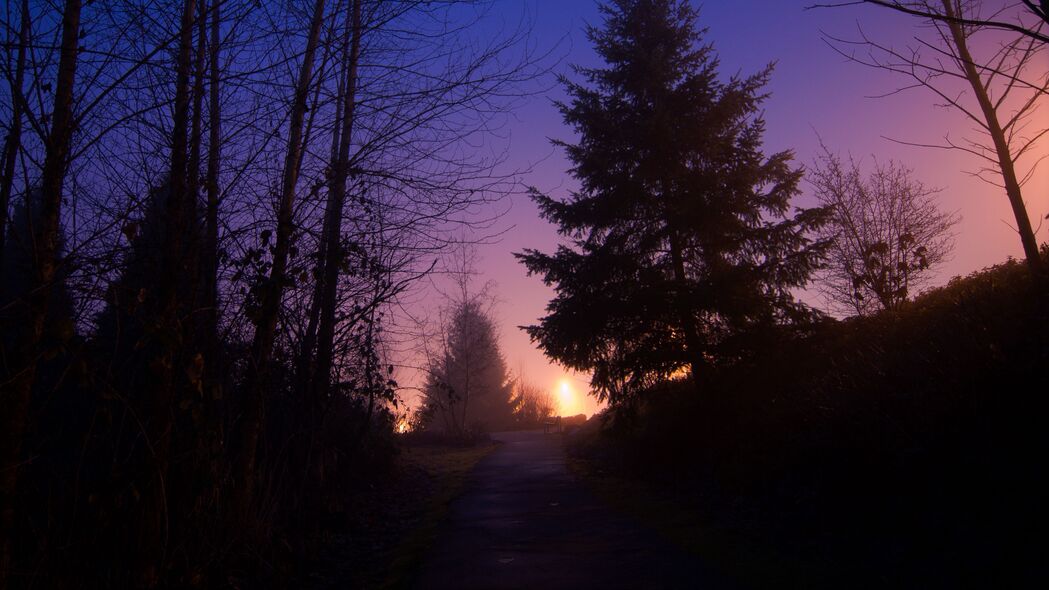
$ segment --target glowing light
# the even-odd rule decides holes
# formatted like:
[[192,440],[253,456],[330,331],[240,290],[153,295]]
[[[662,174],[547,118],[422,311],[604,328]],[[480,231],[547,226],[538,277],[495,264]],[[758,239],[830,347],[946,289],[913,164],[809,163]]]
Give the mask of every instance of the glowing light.
[[397,433],[402,434],[406,433],[410,427],[408,422],[405,418],[401,418],[397,423],[395,429]]
[[569,415],[574,414],[577,406],[577,399],[575,393],[572,389],[571,385],[567,379],[562,379],[559,384],[557,395],[559,413],[562,415]]

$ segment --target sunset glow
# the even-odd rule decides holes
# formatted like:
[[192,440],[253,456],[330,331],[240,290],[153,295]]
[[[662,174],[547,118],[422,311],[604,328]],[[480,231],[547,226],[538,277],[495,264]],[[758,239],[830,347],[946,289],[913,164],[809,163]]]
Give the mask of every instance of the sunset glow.
[[558,384],[556,397],[557,399],[557,409],[559,414],[563,416],[575,414],[579,412],[579,403],[578,398],[571,385],[567,379],[562,379]]

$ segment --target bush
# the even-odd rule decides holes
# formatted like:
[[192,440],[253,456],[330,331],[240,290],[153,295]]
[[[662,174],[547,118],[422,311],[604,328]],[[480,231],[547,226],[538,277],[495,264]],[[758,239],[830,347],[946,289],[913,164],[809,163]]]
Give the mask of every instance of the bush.
[[692,382],[667,382],[649,390],[635,409],[615,417],[591,455],[615,468],[688,490],[684,496],[703,500],[703,510],[739,526],[754,526],[795,559],[821,563],[827,575],[917,585],[923,580],[936,585],[1027,579],[1039,567],[1035,547],[1019,541],[1036,529],[1044,490],[1038,473],[1045,456],[1043,391],[1049,358],[1049,289],[1015,261],[952,281],[891,313],[826,323],[809,336],[785,340],[751,362],[722,369],[702,382],[707,395],[698,399]]

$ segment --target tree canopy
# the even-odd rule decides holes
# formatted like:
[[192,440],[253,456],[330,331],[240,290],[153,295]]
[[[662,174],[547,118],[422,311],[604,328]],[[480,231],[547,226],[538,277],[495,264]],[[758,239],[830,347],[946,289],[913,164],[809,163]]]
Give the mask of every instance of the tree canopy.
[[557,292],[540,323],[526,330],[548,355],[572,369],[592,372],[592,385],[598,396],[616,403],[652,382],[688,368],[695,375],[713,365],[741,358],[753,352],[756,334],[765,329],[810,318],[813,313],[792,295],[819,265],[827,242],[808,237],[827,218],[825,209],[790,209],[802,175],[789,150],[767,156],[761,151],[765,125],[761,110],[771,66],[753,75],[722,78],[714,48],[705,42],[697,11],[681,0],[616,0],[601,7],[604,23],[587,31],[605,67],[574,69],[581,81],[562,79],[571,100],[558,105],[564,119],[578,135],[578,142],[554,142],[565,149],[580,188],[563,201],[532,190],[543,216],[557,225],[568,241],[551,254],[529,249],[517,255],[531,273],[540,275]]
[[469,430],[505,427],[512,419],[513,407],[511,403],[512,387],[504,359],[499,348],[495,325],[478,299],[466,299],[457,303],[445,332],[442,348],[436,359],[432,361],[424,391],[425,399],[425,412],[429,417],[429,427],[453,434],[461,434]]
[[848,314],[868,314],[883,310],[896,310],[930,281],[930,271],[948,259],[953,247],[952,229],[961,220],[957,214],[940,211],[936,201],[939,191],[928,187],[914,177],[911,169],[894,159],[884,163],[875,160],[870,174],[864,175],[858,162],[851,158],[847,161],[826,149],[809,171],[809,178],[818,201],[832,210],[831,221],[821,229],[821,235],[833,240],[825,268],[820,272],[820,290],[836,311]]

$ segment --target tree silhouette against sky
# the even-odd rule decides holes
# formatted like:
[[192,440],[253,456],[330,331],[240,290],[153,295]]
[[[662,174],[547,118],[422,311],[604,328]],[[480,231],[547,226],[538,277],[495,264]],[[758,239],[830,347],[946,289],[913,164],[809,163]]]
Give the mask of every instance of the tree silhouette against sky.
[[792,152],[762,153],[764,87],[772,72],[771,65],[751,76],[721,77],[714,48],[704,42],[697,11],[686,2],[674,0],[618,0],[603,6],[604,24],[587,32],[606,67],[574,69],[583,82],[562,79],[572,100],[559,106],[564,119],[579,135],[579,143],[555,142],[565,149],[581,188],[564,202],[532,191],[544,217],[557,224],[570,243],[550,254],[528,249],[517,257],[557,292],[540,323],[527,329],[545,353],[576,371],[592,371],[592,386],[599,395],[615,404],[646,385],[687,368],[697,376],[710,366],[749,354],[754,331],[808,318],[811,311],[795,299],[792,290],[805,284],[819,264],[826,243],[806,237],[827,218],[823,209],[789,210],[803,172],[792,164]]

